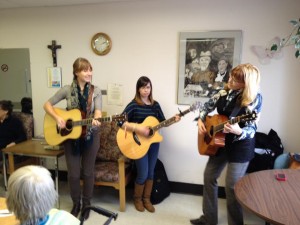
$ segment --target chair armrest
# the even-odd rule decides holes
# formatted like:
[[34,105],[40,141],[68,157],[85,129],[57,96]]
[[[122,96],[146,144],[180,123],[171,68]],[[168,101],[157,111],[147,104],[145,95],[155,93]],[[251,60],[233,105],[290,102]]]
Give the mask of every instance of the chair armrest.
[[120,156],[120,158],[118,160],[118,164],[123,163],[125,163],[125,158],[126,160],[125,156]]

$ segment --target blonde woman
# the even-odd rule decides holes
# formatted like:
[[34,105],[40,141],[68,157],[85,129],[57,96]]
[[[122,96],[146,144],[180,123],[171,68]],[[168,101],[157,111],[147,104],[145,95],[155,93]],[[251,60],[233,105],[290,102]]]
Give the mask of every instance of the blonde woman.
[[203,215],[199,218],[190,220],[191,224],[198,225],[213,225],[218,224],[218,187],[217,180],[227,164],[227,171],[226,175],[225,188],[227,204],[228,225],[236,225],[243,224],[243,216],[242,209],[235,197],[234,192],[234,185],[241,177],[245,175],[249,162],[254,157],[255,139],[255,135],[257,128],[257,124],[262,105],[262,97],[259,92],[260,74],[259,70],[254,66],[250,64],[242,64],[232,69],[227,86],[222,90],[206,102],[200,112],[198,120],[198,130],[199,134],[205,134],[207,131],[204,123],[207,114],[216,109],[220,115],[224,115],[230,118],[256,111],[257,115],[257,119],[251,121],[232,124],[227,123],[224,125],[225,141],[225,147],[218,149],[216,155],[210,156],[205,169],[204,174],[203,205]]

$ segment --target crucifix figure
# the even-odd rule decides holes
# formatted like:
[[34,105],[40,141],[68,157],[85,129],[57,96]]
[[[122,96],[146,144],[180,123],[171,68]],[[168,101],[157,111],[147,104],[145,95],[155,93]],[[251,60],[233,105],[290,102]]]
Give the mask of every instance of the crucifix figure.
[[52,53],[53,63],[53,67],[56,67],[57,65],[57,56],[56,51],[57,49],[61,49],[61,45],[56,45],[56,41],[54,40],[52,40],[52,45],[48,45],[48,48],[51,49]]

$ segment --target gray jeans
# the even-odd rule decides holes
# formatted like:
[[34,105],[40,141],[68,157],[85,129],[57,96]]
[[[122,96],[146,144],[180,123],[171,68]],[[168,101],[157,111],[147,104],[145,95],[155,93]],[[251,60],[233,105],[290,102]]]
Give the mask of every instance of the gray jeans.
[[203,216],[205,220],[208,224],[213,225],[218,224],[218,185],[217,180],[221,174],[221,173],[227,164],[227,171],[225,181],[225,188],[227,207],[228,225],[243,225],[243,215],[242,208],[235,198],[234,189],[235,184],[239,179],[245,175],[249,162],[241,163],[228,163],[226,153],[224,149],[220,149],[217,155],[209,157],[204,173],[204,179],[203,202]]
[[70,193],[73,203],[77,203],[81,201],[81,192],[80,179],[84,180],[83,181],[82,200],[84,204],[89,204],[93,194],[94,182],[94,170],[96,155],[99,149],[100,145],[100,141],[99,128],[93,131],[93,142],[89,146],[82,150],[81,148],[82,154],[74,154],[73,144],[72,140],[68,140],[64,142],[65,154],[68,172],[68,181],[70,189]]

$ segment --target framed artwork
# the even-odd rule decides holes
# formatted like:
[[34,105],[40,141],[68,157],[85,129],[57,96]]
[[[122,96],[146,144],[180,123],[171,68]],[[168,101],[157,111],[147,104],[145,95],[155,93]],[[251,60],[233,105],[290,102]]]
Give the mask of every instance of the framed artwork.
[[62,85],[62,71],[61,67],[48,67],[47,69],[48,83],[48,87],[51,88],[60,88]]
[[179,63],[177,103],[180,104],[190,104],[196,101],[200,101],[212,96],[225,86],[228,80],[231,69],[240,63],[241,57],[242,31],[235,30],[233,31],[184,32],[181,32],[179,36],[180,40],[179,47]]

